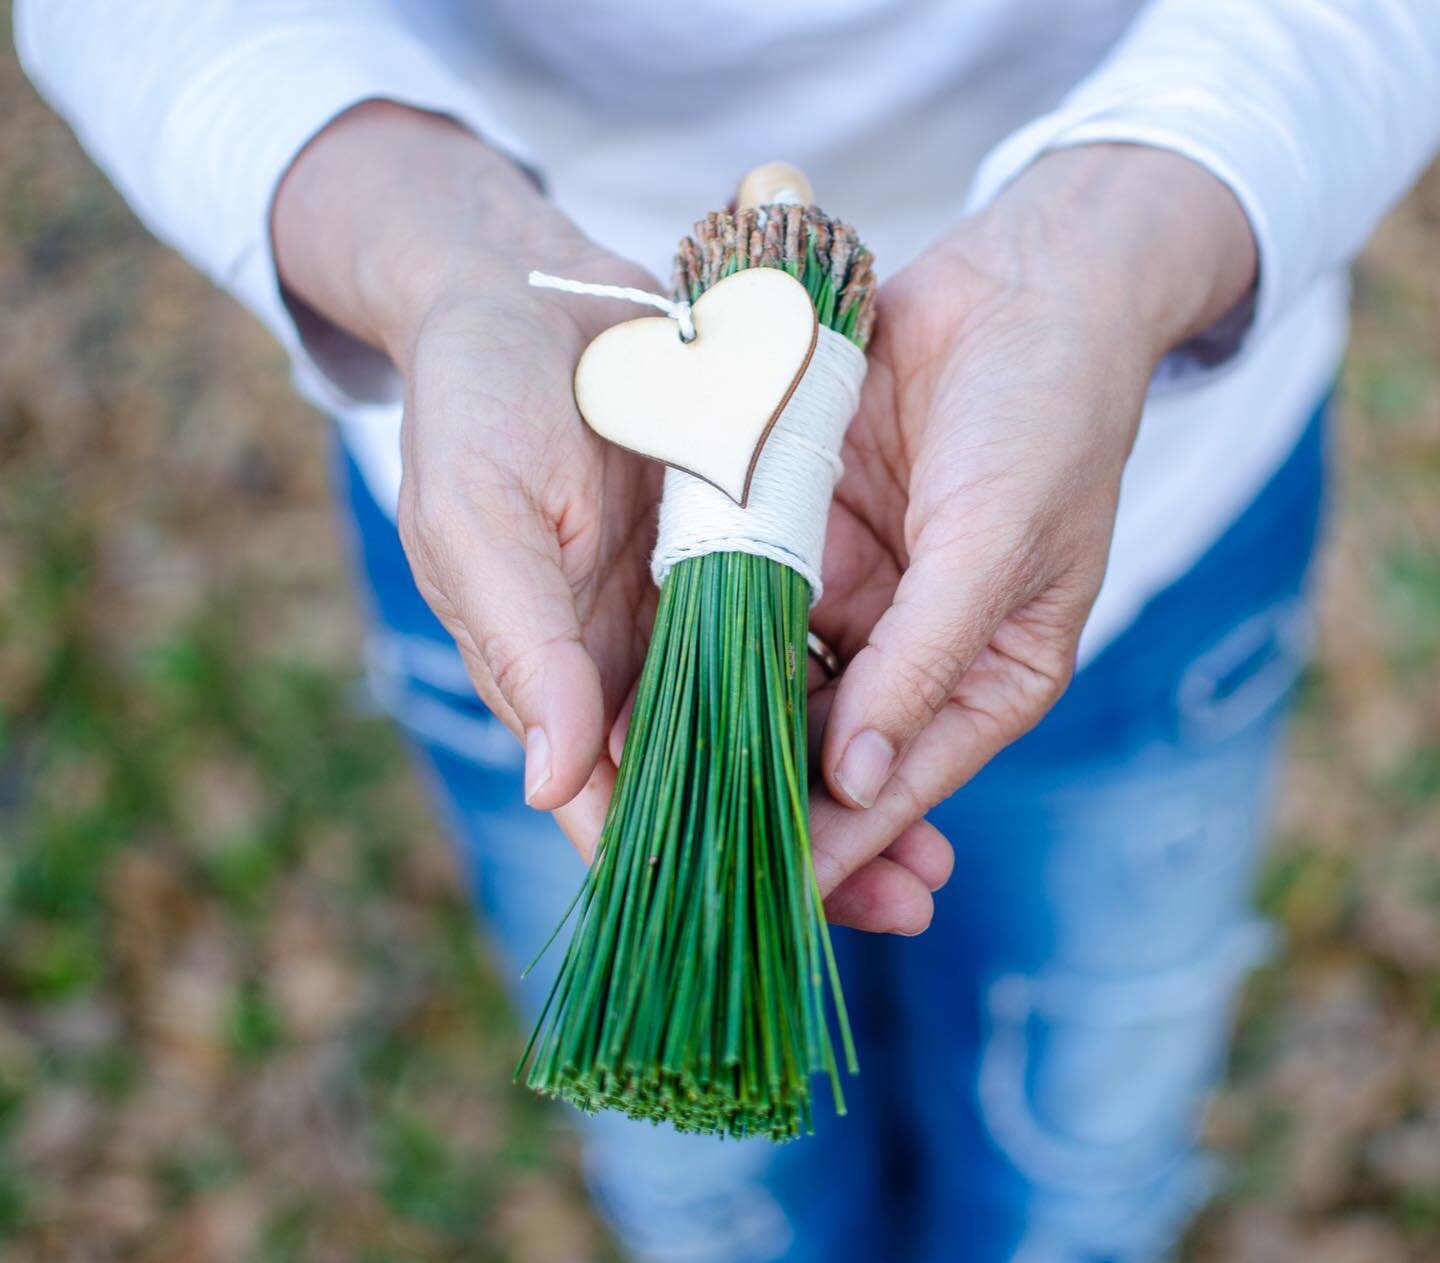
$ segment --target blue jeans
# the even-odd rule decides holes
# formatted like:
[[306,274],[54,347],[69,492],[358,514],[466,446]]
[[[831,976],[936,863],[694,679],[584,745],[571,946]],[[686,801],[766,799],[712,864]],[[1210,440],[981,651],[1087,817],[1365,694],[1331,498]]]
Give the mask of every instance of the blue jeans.
[[[635,1263],[959,1263],[1141,1263],[1164,1254],[1211,1186],[1210,1161],[1195,1148],[1197,1114],[1222,1068],[1238,989],[1246,973],[1269,949],[1269,933],[1249,909],[1288,705],[1310,641],[1305,586],[1321,511],[1325,407],[1321,406],[1291,456],[1244,514],[1185,577],[1152,599],[1136,623],[1079,674],[1051,715],[930,816],[955,845],[957,865],[928,932],[910,941],[840,932],[836,937],[864,1073],[848,1087],[851,1115],[819,1118],[816,1137],[784,1146],[683,1136],[613,1116],[573,1117],[583,1136],[586,1176],[598,1206]],[[375,616],[370,673],[381,700],[417,742],[460,846],[481,916],[512,979],[553,929],[582,878],[582,865],[549,818],[523,807],[520,748],[474,697],[452,643],[417,595],[394,528],[347,461],[339,474]],[[532,1020],[561,954],[556,949],[515,993],[523,1020]]]

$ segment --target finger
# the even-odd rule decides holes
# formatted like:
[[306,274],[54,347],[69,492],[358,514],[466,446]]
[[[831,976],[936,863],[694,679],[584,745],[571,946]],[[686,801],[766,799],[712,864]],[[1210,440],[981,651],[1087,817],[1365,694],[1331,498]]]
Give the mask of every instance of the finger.
[[[1042,671],[1024,661],[1027,656],[1018,652],[1018,634],[1008,623],[965,673],[950,702],[910,746],[871,808],[858,811],[821,793],[811,795],[812,853],[822,892],[830,892],[902,838],[915,822],[973,777],[997,753],[1043,717],[1069,678],[1063,670]],[[908,863],[909,840],[895,851],[895,858]],[[1058,664],[1068,652],[1060,648],[1053,658]],[[927,865],[919,871],[938,877]]]
[[[928,924],[933,905],[925,896],[944,885],[953,868],[953,852],[947,840],[928,822],[921,821],[905,830],[891,846],[840,884],[845,891],[836,904],[826,900],[827,917],[838,924],[874,933],[914,933]],[[603,759],[582,791],[552,814],[586,863],[592,862],[605,820],[614,787],[616,768]]]
[[607,814],[615,783],[616,767],[606,759],[601,759],[583,789],[568,802],[553,812],[555,820],[587,864],[592,863]]
[[893,601],[873,628],[864,647],[847,666],[835,697],[823,741],[821,765],[827,784],[838,801],[863,809],[874,804],[910,745],[948,701],[968,666],[984,647],[1020,593],[1012,592],[1004,574],[980,566],[963,540],[921,541],[896,589]]
[[638,679],[631,687],[610,731],[608,741],[608,751],[611,761],[618,767],[623,753],[624,745],[638,693],[639,684]]
[[811,609],[810,628],[830,645],[843,662],[850,659],[866,644],[866,635],[891,604],[902,570],[896,558],[875,535],[873,526],[837,500],[831,507],[824,556],[824,588],[821,600]]
[[808,701],[807,748],[809,767],[819,768],[824,734],[838,685],[838,679],[825,682],[809,694]]
[[878,857],[842,883],[825,901],[826,918],[834,924],[876,933],[888,933],[910,936],[918,935],[930,924],[934,909],[933,896],[922,880],[903,866],[882,857]]
[[[912,871],[932,891],[938,890],[948,881],[954,865],[954,852],[950,841],[928,821],[920,819],[908,825],[886,846],[883,832],[860,830],[858,840],[862,848],[867,845],[884,847],[882,856]],[[810,756],[812,764],[818,761],[818,745],[834,697],[836,682],[832,681],[810,695],[809,704]],[[836,817],[835,807],[828,793],[822,788],[812,795],[812,822],[817,814],[823,828],[828,814],[832,818]],[[840,815],[847,818],[851,825],[855,824],[853,811],[843,811]]]
[[882,857],[907,869],[923,882],[929,891],[936,892],[945,885],[954,870],[954,850],[949,840],[927,821],[921,820],[907,828],[883,853]]
[[951,701],[910,748],[876,808],[893,796],[892,810],[915,809],[924,813],[962,787],[998,753],[1040,721],[1067,684],[1070,675],[1059,663],[1073,659],[1073,652],[1056,651],[1055,666],[1043,671],[1025,661],[1026,656],[1002,652],[1011,642],[1012,625],[1007,624],[993,645],[982,651],[965,675]]
[[401,512],[402,538],[422,592],[455,638],[481,697],[525,743],[525,800],[536,809],[554,809],[575,796],[590,779],[603,745],[603,699],[598,669],[583,644],[572,590],[560,567],[558,541],[540,517],[528,509],[503,515],[491,510],[468,514],[463,526],[421,526],[413,513]]
[[822,895],[827,896],[874,859],[882,855],[914,826],[921,822],[929,804],[923,804],[908,780],[908,765],[902,765],[871,808],[859,810],[838,802],[823,791],[811,794],[812,858]]

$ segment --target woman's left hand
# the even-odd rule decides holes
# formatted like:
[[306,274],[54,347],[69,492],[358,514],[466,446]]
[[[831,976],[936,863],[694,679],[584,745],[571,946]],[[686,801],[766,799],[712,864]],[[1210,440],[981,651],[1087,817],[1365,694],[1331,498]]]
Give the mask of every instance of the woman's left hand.
[[846,665],[836,686],[819,693],[813,724],[825,723],[820,765],[835,801],[815,805],[815,855],[833,920],[854,920],[851,901],[870,897],[846,878],[1040,719],[1069,683],[1081,630],[1103,579],[1122,475],[1153,370],[1161,356],[1235,307],[1254,283],[1255,249],[1247,220],[1228,189],[1204,169],[1171,153],[1129,146],[1098,146],[1059,151],[1041,158],[982,215],[965,222],[884,287],[864,402],[847,438],[844,473],[832,509],[826,553],[825,595],[812,620]]

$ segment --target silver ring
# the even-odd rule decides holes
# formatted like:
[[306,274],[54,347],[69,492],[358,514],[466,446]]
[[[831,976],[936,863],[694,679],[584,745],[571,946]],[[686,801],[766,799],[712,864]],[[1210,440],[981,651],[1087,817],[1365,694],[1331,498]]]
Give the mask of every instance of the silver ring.
[[841,667],[838,657],[828,644],[813,631],[808,631],[807,636],[807,644],[809,652],[817,661],[830,679],[837,678],[841,671]]

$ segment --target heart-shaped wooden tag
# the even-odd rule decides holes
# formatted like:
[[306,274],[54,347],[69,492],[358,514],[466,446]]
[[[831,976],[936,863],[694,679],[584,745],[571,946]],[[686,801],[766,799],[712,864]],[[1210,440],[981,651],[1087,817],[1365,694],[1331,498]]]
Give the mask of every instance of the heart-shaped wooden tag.
[[589,343],[575,371],[575,394],[579,410],[590,427],[607,440],[706,480],[744,507],[755,465],[768,435],[808,365],[819,334],[815,309],[804,285],[781,269],[756,267],[739,271],[713,285],[692,306],[696,338],[683,343],[675,320],[665,317],[640,318],[610,327]]

